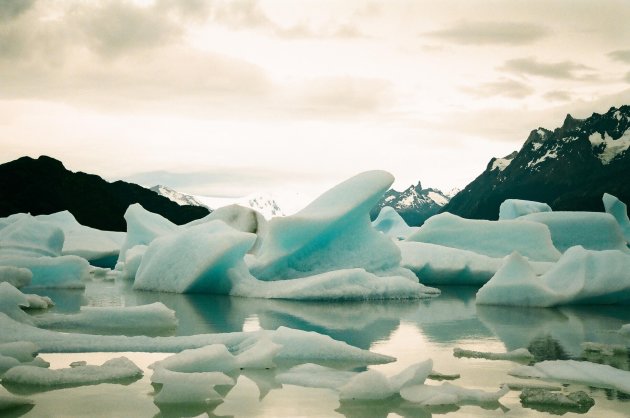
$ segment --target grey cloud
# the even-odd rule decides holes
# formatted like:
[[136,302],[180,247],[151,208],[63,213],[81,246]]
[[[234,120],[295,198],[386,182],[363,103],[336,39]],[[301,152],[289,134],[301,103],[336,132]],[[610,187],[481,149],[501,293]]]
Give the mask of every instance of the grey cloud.
[[534,91],[530,86],[520,81],[509,79],[504,79],[502,80],[484,83],[480,85],[472,87],[462,87],[461,90],[476,97],[501,96],[519,99],[531,95]]
[[87,41],[90,46],[100,53],[108,56],[117,55],[124,51],[150,48],[160,46],[178,39],[182,32],[181,27],[166,14],[161,13],[154,8],[134,6],[122,1],[114,1],[90,8],[84,8],[79,19],[79,24],[82,31],[86,36]]
[[452,26],[443,29],[425,33],[426,35],[442,39],[447,41],[461,44],[478,45],[498,44],[517,45],[529,44],[534,42],[549,35],[550,31],[547,27],[537,24],[522,22],[500,22],[494,21],[478,22],[460,21]]
[[551,91],[544,94],[543,97],[548,100],[553,101],[568,101],[572,100],[572,96],[570,92],[558,90],[554,91]]
[[581,64],[570,61],[554,62],[541,62],[534,58],[530,57],[526,58],[507,60],[501,69],[505,71],[521,75],[530,75],[550,78],[555,79],[575,79],[589,77],[591,68]]
[[619,50],[613,51],[607,54],[610,58],[614,60],[623,62],[630,63],[630,49],[626,50]]
[[304,111],[321,113],[340,114],[373,112],[383,108],[393,103],[395,95],[391,83],[384,80],[378,79],[343,77],[328,77],[315,79],[297,88],[294,99],[296,104]]
[[25,12],[32,7],[36,0],[0,0],[0,22],[5,22],[13,19],[19,16]]

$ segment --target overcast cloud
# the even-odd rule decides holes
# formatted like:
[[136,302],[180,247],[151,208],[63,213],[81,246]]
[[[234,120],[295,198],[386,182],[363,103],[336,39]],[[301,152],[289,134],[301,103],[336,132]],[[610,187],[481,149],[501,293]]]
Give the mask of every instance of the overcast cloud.
[[66,0],[52,1],[0,0],[0,142],[3,162],[26,155],[50,154],[72,168],[114,178],[141,179],[146,184],[171,182],[166,186],[231,195],[264,189],[310,188],[315,192],[361,170],[382,168],[396,175],[398,188],[417,183],[442,188],[462,187],[478,175],[490,158],[518,149],[532,128],[558,126],[567,112],[581,116],[629,102],[630,12],[626,0],[497,2],[492,0],[396,1],[315,1],[296,4],[289,0],[93,0]]

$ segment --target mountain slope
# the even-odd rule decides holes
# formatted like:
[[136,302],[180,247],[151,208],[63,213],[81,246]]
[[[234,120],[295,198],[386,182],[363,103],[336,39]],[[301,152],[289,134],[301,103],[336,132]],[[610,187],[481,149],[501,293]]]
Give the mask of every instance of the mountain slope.
[[432,188],[423,189],[420,182],[416,185],[412,186],[401,192],[391,189],[387,191],[383,197],[372,210],[370,213],[371,218],[375,220],[383,206],[391,206],[398,212],[408,225],[413,226],[418,226],[431,216],[439,212],[445,204],[449,203],[449,197],[440,191]]
[[552,131],[542,128],[532,131],[520,151],[500,159],[492,159],[484,172],[453,198],[442,210],[469,218],[497,219],[500,205],[505,199],[512,198],[540,201],[548,204],[555,210],[570,210],[603,211],[602,196],[604,192],[611,193],[626,202],[630,201],[630,153],[630,106],[626,105],[617,108],[612,108],[604,114],[595,113],[587,119],[579,120],[568,115],[561,127]]
[[182,193],[163,185],[157,185],[148,189],[154,192],[161,196],[165,197],[181,206],[186,206],[184,205],[207,207],[205,205],[193,196],[188,194]]
[[29,212],[34,215],[48,214],[64,210],[70,211],[81,224],[103,230],[126,231],[126,224],[123,216],[129,205],[139,203],[147,210],[161,215],[178,224],[185,223],[203,217],[209,213],[208,209],[200,207],[180,206],[172,201],[138,185],[121,181],[110,183],[98,176],[79,172],[72,172],[66,169],[60,161],[46,156],[41,156],[36,159],[25,157],[0,165],[0,218],[19,212]]

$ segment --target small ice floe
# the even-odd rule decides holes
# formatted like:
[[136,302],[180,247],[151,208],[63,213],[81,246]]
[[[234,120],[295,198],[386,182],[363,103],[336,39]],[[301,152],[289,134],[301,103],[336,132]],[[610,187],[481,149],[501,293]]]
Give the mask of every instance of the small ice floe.
[[17,288],[20,288],[29,285],[31,282],[33,274],[29,269],[25,268],[16,267],[10,266],[0,266],[0,282],[6,282],[12,285]]
[[[9,416],[13,416],[9,414],[18,410],[19,409],[31,409],[34,405],[34,401],[27,398],[22,397],[14,396],[3,390],[0,390],[0,414],[4,416],[5,412]],[[15,416],[19,416],[23,414],[17,413]]]
[[462,376],[458,373],[448,374],[443,373],[433,370],[428,376],[427,378],[431,380],[435,380],[439,381],[446,380],[455,380],[460,378]]
[[534,356],[525,348],[516,349],[505,353],[485,352],[468,350],[457,347],[453,348],[453,356],[460,358],[464,357],[467,358],[478,358],[492,360],[509,360],[519,362],[529,362],[534,360]]
[[154,398],[154,403],[158,405],[191,404],[206,404],[220,401],[223,397],[213,387],[223,385],[232,386],[236,383],[234,379],[221,372],[178,372],[165,369],[160,369],[155,371],[151,379],[153,383],[161,384],[161,388]]
[[127,332],[140,331],[144,334],[176,329],[178,322],[174,312],[159,301],[152,304],[128,307],[96,307],[82,306],[79,313],[73,314],[48,314],[37,316],[32,319],[35,325],[42,328],[70,330],[75,329],[86,331],[113,332]]
[[503,385],[495,392],[488,392],[478,389],[471,389],[458,386],[446,382],[439,386],[425,385],[419,385],[403,388],[400,392],[401,397],[408,401],[428,406],[433,405],[446,405],[468,403],[477,403],[479,404],[496,402],[509,391],[508,385]]
[[595,402],[585,391],[578,391],[565,394],[560,392],[539,388],[524,388],[520,395],[521,404],[526,407],[543,412],[548,412],[557,414],[561,414],[565,412],[584,413],[588,412]]
[[596,387],[615,389],[625,393],[630,393],[630,372],[617,369],[610,366],[588,362],[583,362],[572,360],[555,360],[553,361],[544,361],[531,366],[523,366],[515,368],[509,371],[508,374],[518,377],[528,377],[570,383],[578,383]]
[[24,385],[41,388],[44,390],[52,389],[58,387],[71,387],[97,384],[107,382],[116,382],[131,379],[136,379],[142,376],[142,370],[136,366],[133,362],[125,357],[119,357],[107,361],[100,366],[91,365],[79,366],[62,369],[47,369],[26,365],[20,365],[12,368],[3,375],[2,380],[3,384],[18,385]]

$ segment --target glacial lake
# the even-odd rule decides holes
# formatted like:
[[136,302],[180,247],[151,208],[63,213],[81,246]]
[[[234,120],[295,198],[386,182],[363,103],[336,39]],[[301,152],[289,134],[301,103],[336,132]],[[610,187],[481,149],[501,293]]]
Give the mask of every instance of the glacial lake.
[[[397,362],[369,367],[390,376],[410,365],[431,358],[434,362],[434,370],[446,374],[461,374],[452,384],[495,392],[502,383],[543,383],[537,380],[515,378],[507,372],[521,364],[509,361],[454,357],[454,347],[479,351],[502,352],[524,347],[529,349],[537,359],[585,359],[581,344],[585,342],[630,345],[630,339],[616,332],[623,324],[630,323],[630,309],[626,306],[594,306],[535,309],[475,306],[476,287],[443,287],[440,297],[420,300],[329,303],[252,299],[210,295],[183,295],[132,291],[129,282],[93,280],[82,290],[24,289],[24,292],[50,296],[57,305],[48,312],[67,313],[77,312],[81,306],[135,306],[159,301],[175,311],[180,323],[174,335],[274,329],[283,326],[321,333],[355,346],[395,357]],[[123,384],[104,384],[46,391],[16,389],[36,403],[30,410],[16,410],[7,417],[188,417],[199,416],[248,417],[410,417],[510,417],[549,416],[628,417],[630,413],[630,395],[607,389],[595,388],[577,384],[547,383],[569,391],[584,390],[595,400],[595,404],[586,414],[556,409],[541,411],[521,406],[518,390],[512,390],[496,404],[440,407],[420,407],[396,397],[386,401],[360,402],[340,402],[337,393],[328,389],[315,389],[276,383],[275,377],[282,369],[243,372],[221,402],[213,405],[160,410],[153,402],[154,389],[149,380],[152,372],[147,366],[169,355],[165,353],[45,353],[41,356],[51,363],[51,368],[62,368],[77,360],[99,365],[107,359],[125,355],[146,372],[141,379]],[[592,354],[587,359],[628,370],[630,362],[628,355],[603,356]],[[428,384],[441,384],[434,380],[428,380]]]

